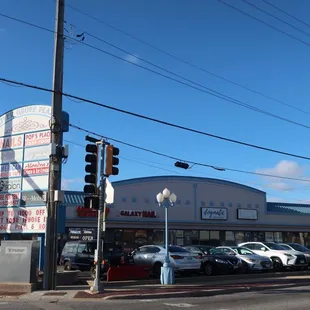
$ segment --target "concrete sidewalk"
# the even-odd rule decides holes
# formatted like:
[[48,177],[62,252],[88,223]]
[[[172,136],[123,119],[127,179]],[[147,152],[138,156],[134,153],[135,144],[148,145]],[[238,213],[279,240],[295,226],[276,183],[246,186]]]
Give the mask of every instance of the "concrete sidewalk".
[[196,297],[211,296],[225,294],[230,294],[243,292],[251,290],[254,291],[297,286],[310,286],[310,275],[295,275],[287,273],[286,276],[273,277],[267,278],[255,277],[257,275],[249,275],[254,277],[245,279],[232,278],[219,280],[214,277],[205,277],[205,283],[178,283],[174,285],[165,286],[158,284],[131,284],[121,283],[110,285],[106,283],[104,293],[91,293],[88,286],[80,287],[59,287],[57,291],[38,291],[18,296],[2,296],[1,300],[11,299],[28,300],[42,300],[57,301],[70,299],[78,301],[85,300],[90,300],[133,299],[151,299]]

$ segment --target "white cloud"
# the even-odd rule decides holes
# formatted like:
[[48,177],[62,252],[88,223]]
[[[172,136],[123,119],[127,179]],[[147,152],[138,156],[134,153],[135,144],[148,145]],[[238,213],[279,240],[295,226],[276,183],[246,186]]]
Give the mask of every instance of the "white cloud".
[[129,54],[127,54],[124,58],[125,60],[136,64],[140,61],[139,60],[136,56]]
[[257,169],[256,172],[266,174],[296,178],[300,178],[304,175],[305,169],[295,162],[294,161],[282,160],[272,168],[269,168]]
[[[286,160],[282,160],[273,167],[269,168],[265,168],[257,169],[256,172],[259,173],[264,174],[284,177],[291,178],[301,178],[306,179],[305,174],[305,167],[300,166],[297,162]],[[266,187],[268,187],[278,191],[289,191],[294,190],[294,186],[292,186],[293,181],[272,177],[263,177],[266,181]]]
[[81,178],[75,178],[71,179],[63,179],[61,183],[62,190],[82,190],[82,183],[85,181]]

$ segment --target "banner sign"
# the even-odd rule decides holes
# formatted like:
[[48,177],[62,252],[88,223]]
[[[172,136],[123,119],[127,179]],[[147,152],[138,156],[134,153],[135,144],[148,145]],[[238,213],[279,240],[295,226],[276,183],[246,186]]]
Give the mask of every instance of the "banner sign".
[[[33,105],[19,108],[8,112],[0,117],[0,210],[3,214],[2,220],[0,219],[0,233],[13,232],[45,232],[45,220],[43,219],[44,213],[32,221],[32,218],[23,222],[22,217],[15,213],[21,211],[31,213],[44,211],[45,200],[43,193],[48,189],[49,171],[49,158],[51,151],[51,134],[50,127],[51,107],[42,105]],[[28,209],[28,205],[40,205],[40,209],[33,207]],[[16,207],[12,209],[8,208]]]
[[205,208],[201,208],[201,219],[204,220],[227,220],[227,209],[225,208],[211,208],[207,207]]
[[21,164],[17,163],[13,163],[15,164],[6,164],[0,165],[0,180],[1,178],[16,177],[21,176]]
[[44,145],[46,146],[32,147],[26,148],[24,152],[24,161],[30,161],[41,160],[49,158],[49,156],[51,152],[51,146],[49,145]]
[[49,131],[42,131],[44,132],[40,132],[28,134],[25,135],[25,147],[43,145],[50,144],[51,142],[51,132]]
[[40,205],[44,204],[45,200],[46,192],[42,192],[38,191],[39,192],[33,191],[29,191],[25,192],[22,192],[21,203],[21,205],[25,206],[32,205],[36,205],[40,204]]
[[40,207],[16,208],[0,208],[0,233],[22,233],[20,232],[29,233],[45,233],[47,211],[45,206]]
[[17,136],[0,137],[0,149],[1,151],[9,149],[22,148],[23,146],[24,139],[23,135],[15,135]]
[[46,160],[44,161],[28,162],[24,163],[23,176],[40,175],[49,173],[49,160]]
[[14,179],[0,179],[0,193],[10,192],[14,192],[22,190],[21,189],[21,180],[20,178],[16,178]]
[[18,149],[14,150],[8,150],[0,152],[1,156],[0,157],[0,164],[4,164],[14,162],[21,162],[23,157],[23,150],[21,149]]

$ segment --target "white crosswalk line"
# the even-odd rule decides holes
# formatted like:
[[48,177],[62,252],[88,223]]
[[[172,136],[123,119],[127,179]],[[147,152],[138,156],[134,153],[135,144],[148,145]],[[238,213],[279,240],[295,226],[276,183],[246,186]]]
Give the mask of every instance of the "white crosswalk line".
[[163,303],[164,305],[174,307],[185,308],[194,307],[196,306],[191,304],[185,303],[178,303],[174,304],[170,303]]

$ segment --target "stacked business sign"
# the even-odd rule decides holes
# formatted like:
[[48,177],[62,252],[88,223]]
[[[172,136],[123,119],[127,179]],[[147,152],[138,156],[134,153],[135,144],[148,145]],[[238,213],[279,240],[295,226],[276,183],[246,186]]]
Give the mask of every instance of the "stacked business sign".
[[33,105],[19,108],[8,112],[0,117],[0,234],[7,233],[44,233],[47,215],[46,211],[45,194],[48,188],[49,162],[51,135],[50,124],[51,107],[43,105]]

